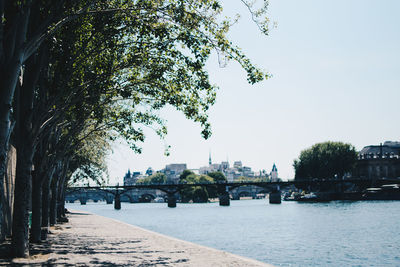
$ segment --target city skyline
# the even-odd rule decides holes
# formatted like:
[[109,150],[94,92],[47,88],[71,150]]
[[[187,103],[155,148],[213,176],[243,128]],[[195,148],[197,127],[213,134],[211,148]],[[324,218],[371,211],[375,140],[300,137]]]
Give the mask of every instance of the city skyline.
[[[255,170],[264,169],[269,170],[275,162],[281,178],[286,179],[294,178],[293,161],[299,156],[300,152],[316,143],[327,141],[338,141],[353,144],[359,152],[364,146],[400,140],[398,120],[398,100],[400,96],[400,81],[399,74],[400,19],[395,10],[400,10],[400,1],[322,1],[311,0],[299,2],[287,0],[283,1],[270,1],[269,12],[271,21],[277,23],[277,28],[272,28],[269,36],[263,37],[248,17],[245,8],[237,1],[227,1],[226,10],[228,14],[241,13],[243,18],[232,29],[230,35],[255,64],[264,68],[274,76],[270,79],[254,86],[247,84],[244,72],[234,62],[229,62],[225,68],[219,68],[217,56],[211,57],[208,66],[211,81],[219,86],[216,104],[210,109],[209,116],[213,133],[209,140],[202,140],[200,127],[187,119],[177,111],[167,108],[160,112],[167,121],[169,133],[165,140],[161,140],[149,129],[145,129],[146,138],[141,156],[130,152],[126,145],[114,145],[114,153],[108,157],[111,182],[121,180],[128,166],[142,171],[151,166],[157,170],[169,163],[187,162],[189,168],[207,165],[209,150],[213,152],[213,161],[240,160]],[[169,158],[162,155],[167,144],[171,146]]]
[[[241,160],[236,160],[230,161],[227,159],[228,160],[216,161],[212,161],[212,163],[211,164],[209,163],[206,165],[199,166],[192,168],[188,168],[186,169],[193,170],[198,170],[203,167],[206,167],[210,165],[215,164],[221,164],[227,162],[229,163],[229,166],[233,166],[236,162],[240,162],[244,165],[242,166],[246,166],[248,165],[243,164],[243,161]],[[152,169],[157,172],[158,171],[162,170],[164,168],[158,169],[154,169],[153,166],[148,166],[145,171],[140,170],[141,173],[145,173],[147,169],[151,168]],[[173,164],[187,164],[184,162],[170,162],[166,164],[168,165]],[[131,171],[136,171],[136,169],[128,168]],[[271,169],[273,169],[273,166],[277,164],[273,163],[272,164]],[[256,170],[258,171],[267,170],[267,169],[263,168],[265,169]],[[248,166],[248,167],[252,167],[250,166]]]
[[[224,173],[229,182],[231,181],[240,177],[240,176],[253,178],[263,176],[271,176],[272,172],[276,175],[275,179],[278,178],[278,172],[275,162],[273,165],[270,172],[266,169],[254,170],[251,166],[247,166],[240,160],[234,161],[232,165],[229,161],[224,161],[218,162],[212,161],[210,156],[208,165],[202,166],[197,166],[194,168],[187,168],[187,164],[184,162],[172,162],[166,165],[161,169],[155,169],[150,165],[145,171],[128,168],[125,172],[124,179],[129,172],[131,175],[139,178],[143,177],[147,177],[159,172],[166,173],[166,169],[179,167],[180,171],[178,175],[184,170],[190,170],[197,174],[207,174],[211,172],[220,171]],[[231,172],[236,171],[236,175],[230,175],[226,172]],[[175,166],[180,165],[182,166]]]

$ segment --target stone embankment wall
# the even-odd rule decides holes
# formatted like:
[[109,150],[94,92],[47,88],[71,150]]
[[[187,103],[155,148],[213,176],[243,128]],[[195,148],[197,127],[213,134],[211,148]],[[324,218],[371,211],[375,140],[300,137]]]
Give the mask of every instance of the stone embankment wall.
[[16,171],[16,159],[17,161],[16,149],[12,146],[10,146],[10,150],[8,152],[7,171],[5,176],[3,180],[2,179],[3,185],[3,192],[1,192],[0,219],[1,228],[0,235],[0,240],[4,240],[5,237],[11,235],[12,216],[14,196],[14,190]]

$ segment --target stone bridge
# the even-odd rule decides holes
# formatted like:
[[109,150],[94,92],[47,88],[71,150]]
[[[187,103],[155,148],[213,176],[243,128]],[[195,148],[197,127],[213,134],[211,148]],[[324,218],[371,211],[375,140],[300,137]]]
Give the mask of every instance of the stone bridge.
[[168,207],[176,207],[177,198],[179,198],[179,192],[185,188],[197,186],[216,188],[218,192],[219,204],[222,206],[229,206],[231,197],[234,199],[239,199],[243,196],[248,196],[256,198],[258,194],[269,194],[269,203],[276,204],[281,203],[281,188],[307,188],[310,192],[314,188],[329,190],[334,190],[338,193],[343,192],[349,184],[354,188],[359,191],[368,187],[377,186],[388,184],[400,183],[400,179],[377,179],[353,178],[349,179],[312,179],[272,182],[226,182],[210,183],[148,184],[138,184],[127,186],[77,187],[71,187],[67,189],[66,196],[66,201],[75,201],[79,199],[83,205],[89,198],[94,201],[105,200],[111,204],[114,197],[114,209],[121,209],[121,201],[136,202],[148,202],[157,198],[166,199],[168,203]]
[[239,200],[242,197],[250,197],[254,199],[259,198],[263,198],[269,194],[272,190],[270,189],[252,185],[247,185],[249,186],[244,186],[236,187],[230,190],[229,190],[231,198],[231,199],[235,200]]
[[115,210],[121,208],[121,202],[128,202],[132,203],[145,202],[151,202],[155,200],[168,202],[168,207],[176,207],[176,201],[180,198],[179,191],[187,187],[198,186],[211,187],[218,187],[218,197],[221,206],[230,206],[230,199],[238,200],[241,197],[249,197],[256,198],[260,194],[265,197],[265,195],[269,194],[270,203],[281,203],[280,184],[262,183],[208,183],[204,184],[160,184],[124,186],[87,187],[76,187],[68,188],[66,194],[65,201],[72,202],[79,200],[82,205],[86,204],[86,202],[91,200],[95,202],[102,201],[106,201],[108,205],[114,203]]
[[[85,204],[89,201],[97,202],[100,201],[104,201],[108,204],[112,204],[114,200],[118,190],[112,189],[89,189],[80,188],[78,189],[71,189],[67,190],[66,194],[65,201],[71,203],[78,201],[82,204]],[[138,188],[125,191],[119,190],[120,201],[123,202],[137,203],[142,202],[151,202],[158,198],[166,199],[166,193],[157,189],[136,189]]]

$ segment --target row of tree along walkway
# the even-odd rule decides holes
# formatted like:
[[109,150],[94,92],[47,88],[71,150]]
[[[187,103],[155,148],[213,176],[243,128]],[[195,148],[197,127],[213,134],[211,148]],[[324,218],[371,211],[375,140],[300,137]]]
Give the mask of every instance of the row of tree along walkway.
[[[266,79],[269,75],[253,64],[245,54],[227,37],[231,21],[224,15],[221,1],[210,0],[196,1],[154,0],[102,1],[83,0],[77,1],[54,0],[50,1],[16,1],[0,0],[0,235],[0,241],[11,235],[13,256],[18,257],[29,257],[29,242],[41,242],[43,229],[63,218],[63,197],[65,186],[78,180],[85,182],[91,178],[98,180],[106,176],[106,159],[115,140],[125,140],[136,153],[141,151],[140,145],[145,139],[145,129],[153,129],[158,136],[163,137],[167,134],[165,112],[160,112],[163,107],[171,106],[201,126],[201,134],[206,140],[212,133],[207,113],[216,100],[217,87],[210,81],[206,64],[213,51],[223,55],[220,63],[225,65],[225,57],[238,62],[246,74],[248,82],[253,84]],[[254,21],[256,27],[266,34],[269,26],[266,16],[266,1],[259,10],[245,9],[257,17]],[[17,152],[15,165],[8,165],[13,146]],[[32,211],[32,228],[28,229],[29,211]],[[8,180],[10,171],[13,178]]]

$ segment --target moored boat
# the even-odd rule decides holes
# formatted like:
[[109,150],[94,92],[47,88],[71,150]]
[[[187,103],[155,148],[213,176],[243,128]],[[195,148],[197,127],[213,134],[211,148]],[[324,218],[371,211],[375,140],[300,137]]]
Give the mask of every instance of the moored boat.
[[377,188],[367,188],[362,196],[363,201],[364,200],[400,200],[400,185],[398,184],[390,184],[386,185],[382,185],[381,187]]

